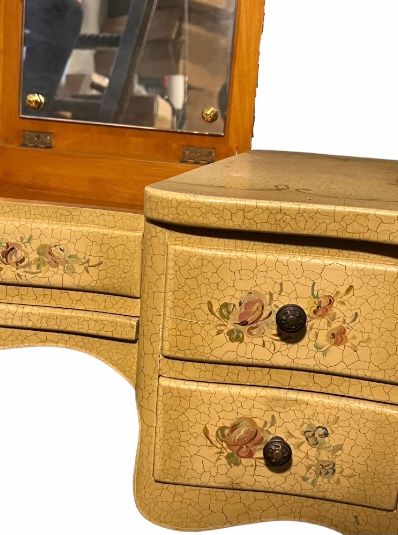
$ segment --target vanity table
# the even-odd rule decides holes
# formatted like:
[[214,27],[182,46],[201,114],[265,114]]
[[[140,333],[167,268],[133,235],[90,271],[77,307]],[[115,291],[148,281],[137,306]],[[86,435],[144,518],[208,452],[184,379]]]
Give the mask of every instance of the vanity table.
[[63,2],[67,9],[73,9],[76,38],[61,45],[69,50],[62,73],[32,68],[31,55],[42,36],[20,1],[0,0],[0,310],[0,347],[59,346],[82,350],[106,362],[136,387],[141,433],[135,476],[135,499],[142,513],[156,524],[182,530],[201,530],[276,519],[303,520],[333,528],[347,535],[397,535],[397,498],[398,388],[396,383],[397,265],[398,227],[397,162],[250,151],[259,45],[263,16],[263,0],[152,0]]

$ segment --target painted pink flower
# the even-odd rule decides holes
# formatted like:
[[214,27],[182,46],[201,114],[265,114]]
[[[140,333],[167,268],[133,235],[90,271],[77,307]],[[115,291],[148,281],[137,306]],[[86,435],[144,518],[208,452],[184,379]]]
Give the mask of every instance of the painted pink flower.
[[234,452],[239,458],[252,458],[257,450],[264,446],[265,438],[263,429],[259,427],[253,419],[248,417],[240,417],[232,423],[225,435],[225,443],[230,451]]
[[0,253],[0,259],[3,264],[17,267],[22,264],[23,264],[26,258],[26,254],[23,247],[20,243],[11,242],[3,244]]
[[55,268],[68,264],[67,253],[65,246],[58,244],[51,245],[41,244],[37,250],[38,254],[45,259],[50,267]]
[[312,310],[313,315],[319,318],[324,318],[330,316],[333,312],[333,308],[335,301],[334,297],[331,295],[326,295],[314,301],[314,307]]
[[341,325],[337,327],[332,329],[328,332],[328,340],[331,345],[337,346],[341,346],[345,345],[348,341],[347,331],[345,325]]
[[256,291],[252,291],[247,294],[240,300],[238,305],[232,312],[230,319],[234,326],[246,328],[246,334],[253,337],[256,336],[263,336],[267,329],[267,322],[269,322],[272,317],[272,310],[270,306],[268,297]]

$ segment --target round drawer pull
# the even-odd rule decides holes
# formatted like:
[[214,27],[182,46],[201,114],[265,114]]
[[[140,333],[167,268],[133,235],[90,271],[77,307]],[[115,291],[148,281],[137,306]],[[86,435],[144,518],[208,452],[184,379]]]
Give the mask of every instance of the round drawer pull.
[[279,330],[285,333],[292,334],[296,334],[302,331],[306,325],[307,321],[307,317],[306,313],[303,308],[298,305],[293,304],[289,304],[284,306],[279,309],[276,315],[276,322]]
[[290,446],[283,438],[279,437],[273,437],[264,447],[263,452],[265,463],[270,467],[281,467],[286,465],[290,463],[292,459],[292,450]]

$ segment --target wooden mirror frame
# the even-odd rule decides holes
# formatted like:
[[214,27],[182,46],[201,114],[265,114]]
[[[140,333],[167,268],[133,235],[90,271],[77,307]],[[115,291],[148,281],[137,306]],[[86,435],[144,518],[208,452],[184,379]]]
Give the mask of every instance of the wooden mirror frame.
[[[68,123],[39,119],[21,118],[19,110],[20,88],[20,65],[22,38],[23,0],[0,0],[0,190],[0,197],[76,204],[138,210],[142,209],[144,188],[147,184],[191,170],[195,165],[180,162],[184,146],[212,148],[216,151],[215,159],[219,160],[250,149],[254,117],[254,105],[257,81],[260,42],[264,11],[264,0],[238,0],[238,7],[227,123],[224,136],[180,133],[100,125]],[[53,149],[42,149],[22,147],[23,131],[48,132],[53,134]]]

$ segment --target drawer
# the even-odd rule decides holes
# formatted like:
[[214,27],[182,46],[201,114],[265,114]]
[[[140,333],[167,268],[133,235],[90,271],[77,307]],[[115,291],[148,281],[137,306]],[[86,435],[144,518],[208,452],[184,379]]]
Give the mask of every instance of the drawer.
[[52,332],[58,332],[72,334],[78,334],[103,338],[130,341],[136,341],[138,332],[138,318],[108,313],[30,305],[21,305],[6,303],[0,303],[0,327],[16,328]]
[[143,225],[143,216],[132,213],[48,205],[36,205],[24,203],[1,202],[2,211],[0,219],[0,280],[2,284],[71,289],[133,297],[140,297],[141,258]]
[[[197,361],[320,371],[327,373],[397,382],[398,367],[398,261],[388,257],[351,252],[216,239],[203,239],[207,246],[192,246],[176,243],[169,246],[168,252],[162,339],[162,354],[166,357]],[[276,316],[278,309],[287,304],[300,305],[307,315],[306,327],[299,336],[284,335],[277,329]]]
[[[160,378],[158,398],[154,475],[157,482],[213,488],[278,493],[314,498],[364,506],[387,511],[394,511],[397,505],[398,471],[397,449],[398,439],[398,416],[397,407],[342,397],[277,389],[233,385],[211,384]],[[263,452],[265,444],[269,452],[270,441],[278,435],[291,447],[292,461],[284,467],[269,468],[264,461]]]

